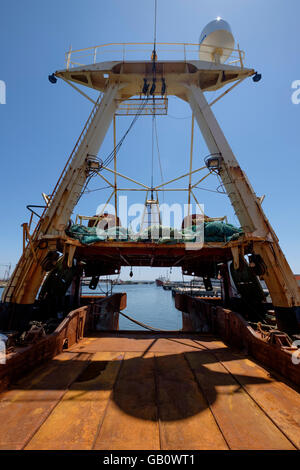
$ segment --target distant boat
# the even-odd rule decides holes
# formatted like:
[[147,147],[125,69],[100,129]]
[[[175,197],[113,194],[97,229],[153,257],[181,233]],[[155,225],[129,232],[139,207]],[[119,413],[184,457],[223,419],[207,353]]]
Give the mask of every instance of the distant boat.
[[155,280],[157,286],[163,286],[163,285],[166,280],[166,278],[162,276],[161,276]]

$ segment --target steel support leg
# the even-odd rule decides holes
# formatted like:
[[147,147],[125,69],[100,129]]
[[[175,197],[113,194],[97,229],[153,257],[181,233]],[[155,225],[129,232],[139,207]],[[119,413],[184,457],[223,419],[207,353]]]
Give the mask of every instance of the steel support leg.
[[193,85],[186,85],[186,95],[208,148],[211,154],[216,154],[222,157],[219,173],[229,198],[242,227],[246,235],[260,237],[265,241],[253,244],[253,252],[260,255],[266,267],[266,271],[263,276],[268,288],[277,314],[278,326],[286,331],[293,332],[299,328],[300,323],[299,319],[300,291],[293,273],[281,250],[276,236],[247,177],[240,167],[201,89]]

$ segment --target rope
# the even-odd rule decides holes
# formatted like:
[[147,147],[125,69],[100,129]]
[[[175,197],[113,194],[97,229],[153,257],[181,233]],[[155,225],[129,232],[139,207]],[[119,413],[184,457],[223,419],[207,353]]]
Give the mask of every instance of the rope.
[[119,314],[123,315],[126,318],[130,321],[137,324],[137,325],[142,326],[142,327],[151,331],[164,332],[168,333],[169,331],[170,330],[165,330],[151,327],[151,326],[145,324],[136,320],[131,317],[120,311]]

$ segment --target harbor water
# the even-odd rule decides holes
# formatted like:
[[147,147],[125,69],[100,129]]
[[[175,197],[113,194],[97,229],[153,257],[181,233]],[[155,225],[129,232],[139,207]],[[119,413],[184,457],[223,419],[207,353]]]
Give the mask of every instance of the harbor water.
[[[180,330],[182,327],[182,313],[175,308],[174,300],[171,291],[166,291],[161,287],[157,287],[156,284],[136,284],[132,285],[117,285],[113,287],[113,293],[120,292],[125,292],[127,295],[127,307],[123,311],[124,313],[140,322],[148,325],[154,328],[165,330]],[[130,321],[126,318],[120,315],[119,320],[119,330],[144,330],[144,328]],[[91,292],[95,293],[95,291],[90,291],[86,290],[83,292]]]
[[[117,285],[113,287],[113,293],[120,292],[125,292],[127,295],[127,307],[122,311],[142,323],[146,324],[154,328],[166,330],[180,330],[182,327],[182,314],[175,307],[171,291],[166,291],[161,287],[157,287],[156,284],[136,284],[132,285]],[[144,328],[130,321],[126,318],[120,315],[119,322],[119,330],[144,330]],[[102,294],[101,290],[105,289],[105,285],[100,285],[96,291],[90,291],[87,287],[82,291],[85,293]],[[0,295],[2,295],[3,288],[0,288]]]

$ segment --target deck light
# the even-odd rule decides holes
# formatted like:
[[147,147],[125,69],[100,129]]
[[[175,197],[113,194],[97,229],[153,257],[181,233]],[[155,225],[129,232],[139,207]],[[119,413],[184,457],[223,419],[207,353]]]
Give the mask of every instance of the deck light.
[[96,156],[95,156],[88,154],[87,157],[87,165],[89,170],[92,171],[99,171],[101,166],[101,163]]
[[50,83],[55,84],[57,82],[57,78],[55,77],[54,73],[48,76],[48,81],[49,79]]
[[221,167],[222,157],[220,156],[211,156],[205,160],[205,163],[208,169],[218,169]]
[[254,82],[259,82],[261,80],[262,76],[262,75],[256,72],[254,76],[253,75],[252,79]]

